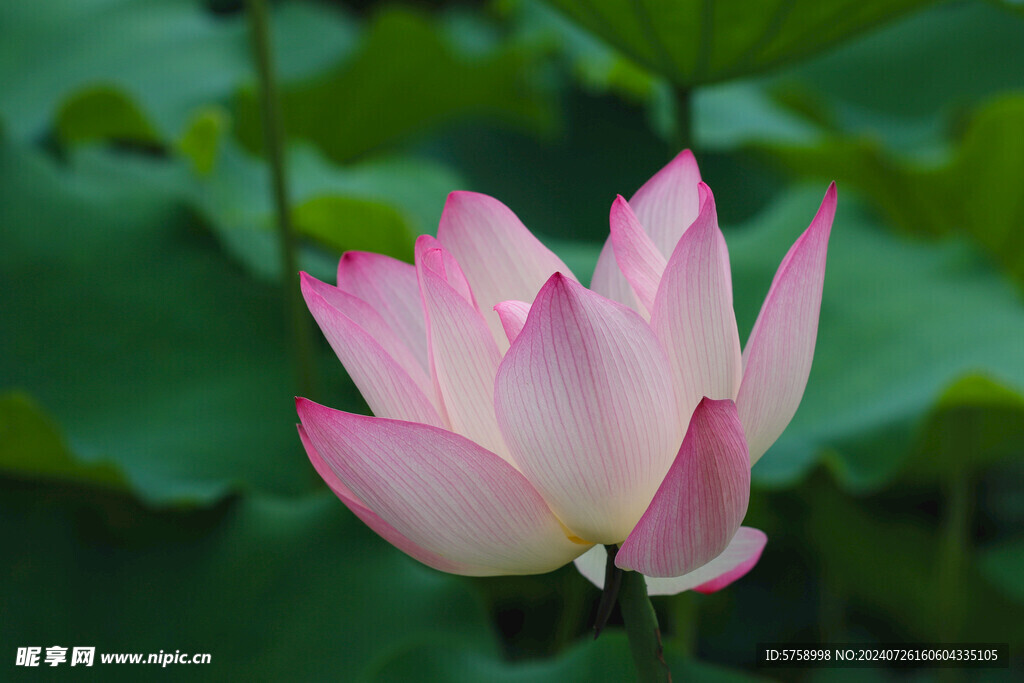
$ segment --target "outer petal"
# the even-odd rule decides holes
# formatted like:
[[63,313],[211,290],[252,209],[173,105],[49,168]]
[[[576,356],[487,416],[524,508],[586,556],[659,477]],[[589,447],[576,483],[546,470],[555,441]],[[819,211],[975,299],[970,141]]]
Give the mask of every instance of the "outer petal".
[[347,488],[316,450],[301,423],[298,427],[300,438],[311,462],[317,472],[342,502],[362,521],[385,540],[415,559],[431,567],[448,573],[471,574],[481,568],[452,562],[415,544],[370,510]]
[[503,351],[506,347],[506,337],[497,314],[491,309],[499,302],[512,299],[532,301],[540,288],[554,272],[572,275],[563,261],[536,239],[512,211],[498,200],[483,194],[462,191],[450,193],[442,215],[437,234],[438,239],[456,258],[463,268],[494,337]]
[[323,283],[304,273],[301,277],[302,292],[308,307],[332,347],[375,415],[424,423],[439,426],[445,425],[435,405],[428,396],[429,380],[409,352],[397,340],[391,330],[369,305],[355,297]]
[[499,457],[457,434],[419,424],[375,418],[336,411],[300,398],[296,406],[311,443],[341,481],[372,512],[415,545],[456,565],[468,565],[476,575],[541,573],[555,569],[575,557],[587,547],[570,541],[540,495],[521,474]]
[[615,563],[621,568],[639,571],[651,577],[674,577],[689,573],[706,564],[723,552],[739,528],[748,506],[750,489],[749,454],[735,405],[731,400],[714,401],[704,398],[696,408],[678,454],[647,510],[618,551]]
[[[762,531],[749,527],[741,527],[724,552],[707,564],[683,576],[664,578],[646,578],[649,595],[672,595],[692,589],[705,594],[720,590],[746,574],[756,565],[767,542],[766,536]],[[580,573],[599,588],[603,586],[607,553],[602,545],[597,545],[576,559],[575,564]]]
[[425,320],[419,294],[415,266],[383,255],[366,252],[349,251],[343,254],[339,262],[337,280],[338,288],[354,295],[370,304],[401,340],[413,353],[424,372],[429,371]]
[[510,344],[512,344],[524,326],[530,310],[531,304],[525,302],[512,300],[501,302],[494,307],[499,316],[504,330]]
[[724,238],[718,226],[714,198],[708,187],[701,182],[700,191],[703,199],[700,214],[679,241],[664,271],[652,311],[651,326],[668,352],[683,422],[704,395],[717,399],[735,399],[739,388],[742,370],[740,345],[733,307],[728,254]]
[[497,424],[493,402],[494,380],[501,357],[499,350],[472,298],[472,294],[454,257],[441,247],[418,249],[417,260],[421,290],[427,315],[429,347],[434,377],[452,429],[507,459],[508,452]]
[[578,536],[592,542],[621,543],[650,502],[669,465],[681,435],[664,353],[650,329],[635,312],[588,290],[558,273],[539,291],[525,326],[504,358],[496,378],[495,403],[502,432],[519,468],[538,489],[562,521]]
[[666,259],[648,236],[626,200],[618,196],[612,206],[610,213],[610,226],[612,243],[617,265],[630,284],[639,302],[643,307],[642,313],[653,310],[655,298],[663,272],[666,266]]
[[702,180],[695,158],[690,150],[683,150],[639,189],[630,200],[630,205],[654,243],[665,257],[669,257],[680,238],[696,218],[700,207],[700,198],[698,194],[698,183]]
[[828,189],[817,213],[810,225],[785,256],[775,276],[743,353],[744,372],[736,403],[750,449],[751,462],[755,463],[781,434],[795,413],[803,394],[811,367],[816,338],[824,279],[828,241],[836,208],[836,190],[834,182]]

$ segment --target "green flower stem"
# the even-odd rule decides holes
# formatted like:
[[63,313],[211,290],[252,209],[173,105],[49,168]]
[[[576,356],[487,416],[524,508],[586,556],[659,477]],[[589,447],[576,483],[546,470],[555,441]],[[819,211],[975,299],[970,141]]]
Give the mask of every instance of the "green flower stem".
[[692,90],[674,86],[673,90],[674,108],[674,123],[671,140],[672,147],[669,157],[673,157],[681,151],[688,148],[692,149],[693,144],[692,129],[693,122],[692,101]]
[[944,602],[944,642],[954,642],[963,637],[962,626],[964,620],[965,605],[961,597],[970,550],[972,517],[973,489],[970,475],[962,468],[955,468],[947,483],[947,498],[940,553],[939,579],[942,595],[947,596]]
[[698,606],[692,591],[686,591],[671,598],[669,604],[671,623],[673,634],[673,646],[675,651],[688,656],[692,655],[695,649],[697,628]]
[[296,383],[299,393],[306,396],[315,395],[312,340],[308,321],[301,298],[297,278],[298,273],[296,240],[291,220],[284,152],[285,137],[282,124],[272,54],[268,13],[266,0],[248,0],[251,39],[257,68],[266,153],[270,165],[273,195],[281,256],[282,278],[284,283]]
[[[967,606],[962,595],[971,549],[971,527],[973,523],[973,480],[964,467],[957,467],[949,474],[945,515],[940,548],[938,586],[940,595],[944,596],[941,609],[942,628],[940,633],[943,642],[952,643],[963,638]],[[939,669],[938,680],[942,683],[953,683],[964,679],[964,671],[960,669]]]
[[671,682],[671,673],[664,659],[661,635],[656,615],[649,597],[644,576],[638,572],[624,570],[621,574],[618,598],[621,611],[639,681],[643,683]]

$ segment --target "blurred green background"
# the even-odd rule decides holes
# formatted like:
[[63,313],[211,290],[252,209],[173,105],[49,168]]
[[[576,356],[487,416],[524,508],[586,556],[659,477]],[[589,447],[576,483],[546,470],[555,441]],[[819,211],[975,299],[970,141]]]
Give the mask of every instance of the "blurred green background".
[[[740,333],[744,340],[784,250],[807,225],[829,180],[839,185],[840,207],[833,232],[815,363],[802,406],[785,434],[756,467],[748,524],[767,530],[770,544],[750,575],[720,593],[654,599],[678,680],[1011,680],[1024,664],[1024,7],[1020,2],[897,0],[767,1],[498,0],[491,2],[274,2],[271,19],[287,146],[292,217],[301,239],[300,266],[330,281],[340,251],[363,248],[410,259],[414,235],[435,230],[447,191],[472,188],[501,198],[586,281],[606,233],[610,201],[633,192],[683,145],[691,146],[716,197],[730,251]],[[337,408],[365,412],[366,406],[316,331],[316,387],[296,386],[285,306],[296,277],[282,277],[245,4],[237,0],[42,0],[0,3],[0,675],[12,678],[17,646],[95,646],[98,652],[209,652],[212,665],[171,667],[173,679],[619,681],[634,675],[621,629],[588,639],[598,592],[570,567],[545,576],[471,579],[440,574],[417,564],[369,532],[317,479],[296,438],[293,396],[300,391]],[[770,642],[1009,642],[1015,669],[978,671],[768,670],[756,668],[756,644]],[[70,677],[140,679],[138,667],[98,666]]]

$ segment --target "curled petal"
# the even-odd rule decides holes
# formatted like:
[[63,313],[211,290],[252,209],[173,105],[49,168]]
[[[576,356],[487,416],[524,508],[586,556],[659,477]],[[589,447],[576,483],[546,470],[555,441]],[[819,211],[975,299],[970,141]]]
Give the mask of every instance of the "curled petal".
[[455,257],[463,268],[494,337],[503,351],[507,347],[505,334],[493,307],[500,302],[511,299],[532,301],[542,285],[555,271],[572,275],[564,262],[537,240],[512,211],[501,202],[487,195],[471,192],[451,192],[446,203],[437,232],[438,239]]
[[703,399],[695,410],[677,456],[648,508],[618,551],[615,562],[620,568],[634,570],[653,577],[673,577],[689,573],[706,564],[723,552],[735,534],[746,513],[750,489],[749,455],[735,405],[732,401]]
[[501,302],[494,307],[499,316],[504,330],[510,344],[512,344],[524,326],[530,310],[531,304],[525,302],[512,300]]
[[[461,266],[453,255],[436,239],[428,235],[422,235],[417,238],[415,246],[415,257],[417,277],[421,280],[424,267],[440,277],[461,297],[472,307],[479,310],[475,296]],[[420,282],[421,294],[422,296],[422,286]],[[430,314],[426,309],[424,314]]]
[[301,423],[298,427],[300,439],[314,468],[339,499],[362,521],[385,540],[420,562],[440,571],[459,574],[471,574],[481,568],[452,562],[419,546],[400,533],[368,508],[349,490],[315,449]]
[[412,351],[418,363],[425,372],[429,371],[424,313],[420,301],[415,266],[384,255],[366,252],[349,251],[344,253],[339,261],[337,278],[338,288],[355,296],[370,304],[404,344]]
[[750,449],[751,462],[755,463],[781,434],[795,413],[804,392],[812,363],[820,311],[828,242],[836,207],[836,190],[834,182],[829,188],[817,213],[807,229],[789,250],[779,267],[743,352],[743,376],[737,399],[739,413]]
[[705,396],[717,399],[735,399],[739,388],[742,370],[740,345],[734,312],[727,246],[718,225],[714,197],[706,185],[700,183],[700,193],[703,199],[699,215],[677,244],[661,279],[651,317],[651,326],[668,352],[682,418],[685,422],[699,400]]
[[615,543],[623,540],[643,513],[667,470],[681,436],[664,352],[649,328],[635,312],[590,291],[558,273],[538,293],[524,327],[501,363],[495,385],[495,403],[502,432],[518,467],[539,490],[562,521],[578,536],[592,542]]
[[432,393],[429,379],[409,352],[370,305],[353,296],[302,273],[301,278],[302,292],[308,307],[330,344],[371,409],[376,416],[414,421],[439,426],[444,424],[435,402],[428,398]]
[[618,196],[612,206],[610,213],[610,222],[611,238],[616,261],[620,270],[629,282],[639,302],[643,306],[642,313],[652,311],[659,284],[666,266],[666,260],[645,231],[626,200]]
[[418,249],[417,260],[421,291],[427,315],[429,349],[434,379],[452,430],[469,438],[484,447],[506,458],[508,453],[496,421],[493,401],[494,379],[502,356],[480,312],[473,301],[472,293],[455,258],[440,246]]
[[[685,575],[667,578],[646,577],[649,595],[673,595],[688,590],[695,590],[702,593],[710,593],[722,589],[745,575],[756,565],[767,542],[767,537],[762,531],[749,527],[740,527],[725,551],[705,565]],[[575,565],[579,572],[599,588],[603,587],[607,553],[603,546],[597,545],[575,560]]]
[[568,540],[562,527],[538,493],[521,474],[495,454],[454,433],[420,424],[369,417],[333,410],[304,399],[297,399],[297,410],[310,444],[346,488],[370,511],[415,546],[478,575],[545,573],[566,564],[588,547]]

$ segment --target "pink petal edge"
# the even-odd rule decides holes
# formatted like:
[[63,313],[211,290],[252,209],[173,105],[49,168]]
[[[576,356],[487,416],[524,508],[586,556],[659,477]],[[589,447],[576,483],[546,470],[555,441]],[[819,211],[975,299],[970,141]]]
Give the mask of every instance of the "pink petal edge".
[[743,352],[743,376],[737,398],[737,404],[750,448],[751,462],[755,463],[783,432],[795,413],[802,398],[812,364],[820,312],[829,238],[837,204],[836,183],[831,183],[815,216],[808,227],[792,246],[780,264]]
[[587,546],[571,542],[541,496],[520,473],[495,454],[452,432],[421,424],[345,413],[298,397],[296,406],[303,428],[315,451],[354,497],[400,535],[422,549],[456,565],[471,568],[474,575],[492,575],[542,573],[560,567],[583,552]]
[[614,254],[619,269],[629,282],[640,304],[644,308],[641,312],[649,317],[649,312],[653,309],[658,287],[667,263],[666,259],[651,240],[638,219],[624,198],[620,195],[614,201],[610,210],[609,220],[611,237]]
[[532,304],[520,301],[510,300],[496,304],[494,308],[498,314],[504,330],[510,344],[514,342],[524,326]]
[[327,485],[352,513],[386,541],[418,561],[439,571],[465,575],[481,569],[452,562],[415,544],[374,513],[347,488],[316,450],[301,423],[297,427],[300,438],[311,464]]

